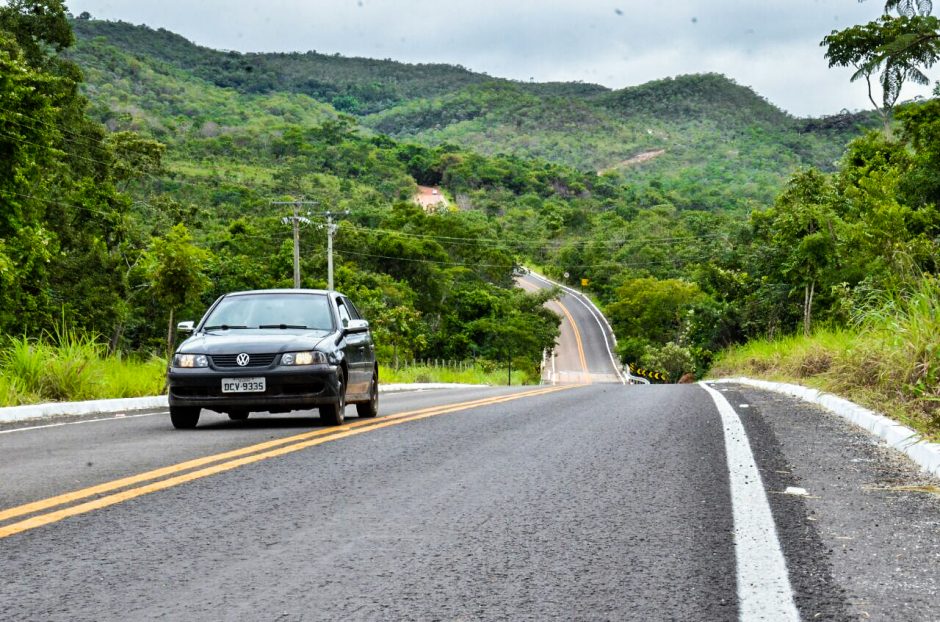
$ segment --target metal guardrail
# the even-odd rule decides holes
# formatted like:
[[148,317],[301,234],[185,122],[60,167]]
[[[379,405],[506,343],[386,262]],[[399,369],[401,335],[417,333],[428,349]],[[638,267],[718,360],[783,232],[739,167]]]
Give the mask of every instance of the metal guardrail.
[[647,379],[640,376],[636,376],[631,373],[630,364],[625,364],[623,368],[623,375],[626,380],[628,384],[642,384],[649,385],[650,381]]

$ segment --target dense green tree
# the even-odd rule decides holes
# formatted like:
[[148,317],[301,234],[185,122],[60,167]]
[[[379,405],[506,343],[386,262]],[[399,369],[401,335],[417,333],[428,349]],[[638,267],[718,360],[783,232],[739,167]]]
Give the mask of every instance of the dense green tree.
[[[606,306],[605,311],[617,334],[627,340],[625,344],[631,348],[636,348],[638,343],[663,345],[681,338],[688,314],[693,305],[703,300],[706,296],[696,284],[678,279],[661,280],[649,277],[625,280],[614,292],[615,300]],[[636,355],[635,351],[622,353],[626,355]]]
[[45,221],[47,203],[42,199],[47,192],[49,182],[44,172],[55,163],[54,145],[59,134],[55,125],[55,98],[48,93],[55,78],[31,68],[23,59],[19,46],[8,33],[0,30],[0,152],[4,164],[0,169],[0,277],[5,285],[4,294],[0,299],[0,329],[14,329],[18,322],[26,324],[38,320],[49,303],[44,291],[48,263],[57,251],[57,240]]
[[12,35],[23,52],[26,62],[35,67],[64,64],[55,56],[49,54],[49,49],[59,52],[70,46],[74,40],[73,34],[67,18],[67,13],[64,3],[60,0],[8,0],[0,10],[0,30]]
[[104,129],[84,118],[85,99],[77,92],[81,74],[77,67],[57,54],[73,41],[63,3],[52,0],[17,0],[0,7],[0,56],[3,110],[0,114],[0,147],[6,165],[0,175],[0,240],[6,260],[1,263],[14,265],[5,275],[11,293],[0,306],[0,329],[11,329],[15,313],[18,327],[36,331],[48,327],[60,306],[76,314],[79,327],[105,331],[114,318],[112,303],[121,297],[122,283],[108,274],[119,264],[122,244],[127,240],[128,227],[123,215],[128,201],[114,190],[109,147],[104,142]]
[[842,226],[837,198],[830,180],[817,171],[809,170],[795,175],[772,208],[752,215],[756,244],[761,247],[766,271],[770,272],[775,265],[779,279],[791,286],[790,291],[802,290],[802,322],[804,333],[810,335],[814,300],[819,282],[837,283],[839,231]]
[[[865,24],[852,26],[841,31],[834,31],[823,39],[821,45],[827,48],[826,55],[830,66],[855,67],[852,81],[863,78],[867,81],[869,99],[882,116],[885,128],[888,129],[892,111],[897,101],[904,83],[909,81],[923,85],[930,84],[924,72],[940,59],[940,20],[931,15],[932,2],[928,0],[888,0],[885,7],[886,13],[877,20]],[[880,105],[875,99],[872,89],[872,79],[877,73],[882,95]],[[896,10],[898,15],[890,15],[890,10]]]
[[210,285],[204,271],[211,257],[208,252],[194,245],[190,234],[184,225],[180,224],[172,228],[165,237],[153,238],[143,261],[145,278],[155,301],[166,311],[168,318],[166,345],[167,357],[172,353],[175,334],[174,319],[177,311],[187,307],[196,307],[200,294]]
[[666,375],[668,382],[676,383],[686,374],[693,374],[696,370],[691,350],[674,342],[669,342],[661,346],[648,345],[640,361],[644,368],[655,370]]

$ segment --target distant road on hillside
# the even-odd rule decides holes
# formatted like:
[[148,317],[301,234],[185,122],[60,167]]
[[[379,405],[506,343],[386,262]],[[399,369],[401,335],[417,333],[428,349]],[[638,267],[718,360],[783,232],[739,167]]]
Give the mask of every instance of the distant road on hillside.
[[[543,381],[547,384],[587,384],[622,383],[622,376],[614,354],[614,338],[606,321],[598,310],[587,298],[573,290],[565,290],[560,298],[547,304],[549,308],[561,317],[561,333],[554,352],[554,360],[548,359],[543,375]],[[552,283],[540,276],[530,273],[516,279],[519,286],[529,291],[551,288]]]

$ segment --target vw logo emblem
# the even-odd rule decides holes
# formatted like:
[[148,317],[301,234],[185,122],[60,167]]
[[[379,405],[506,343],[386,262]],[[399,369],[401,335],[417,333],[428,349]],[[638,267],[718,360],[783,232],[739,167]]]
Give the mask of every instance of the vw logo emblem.
[[250,358],[247,353],[239,353],[236,358],[236,362],[239,366],[244,367],[248,365]]

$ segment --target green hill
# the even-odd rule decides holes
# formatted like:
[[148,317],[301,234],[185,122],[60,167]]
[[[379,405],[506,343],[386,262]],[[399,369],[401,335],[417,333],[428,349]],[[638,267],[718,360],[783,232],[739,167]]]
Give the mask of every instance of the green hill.
[[169,31],[117,22],[90,20],[73,20],[73,29],[78,40],[111,45],[142,59],[146,58],[161,62],[220,87],[229,88],[248,94],[279,92],[302,94],[336,106],[340,110],[351,113],[366,114],[382,110],[413,97],[414,93],[433,96],[490,79],[460,67],[440,64],[409,65],[392,61],[342,57],[314,52],[256,54],[214,50],[196,45]]
[[675,195],[678,207],[700,209],[728,209],[757,202],[769,203],[791,172],[808,165],[831,171],[848,140],[877,123],[870,114],[841,115],[830,121],[798,119],[785,113],[749,89],[717,74],[682,76],[615,91],[587,83],[523,83],[489,77],[455,66],[435,64],[418,65],[318,53],[250,54],[213,50],[193,44],[171,32],[117,22],[74,20],[78,43],[71,54],[87,72],[88,91],[96,101],[106,101],[111,111],[99,110],[99,116],[111,126],[127,125],[128,116],[137,117],[131,127],[149,126],[157,137],[194,124],[208,132],[289,122],[306,124],[340,112],[354,115],[364,127],[401,140],[431,145],[456,144],[484,154],[505,154],[540,158],[584,170],[608,172],[643,187],[653,187]]

